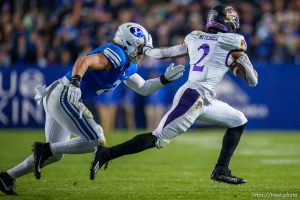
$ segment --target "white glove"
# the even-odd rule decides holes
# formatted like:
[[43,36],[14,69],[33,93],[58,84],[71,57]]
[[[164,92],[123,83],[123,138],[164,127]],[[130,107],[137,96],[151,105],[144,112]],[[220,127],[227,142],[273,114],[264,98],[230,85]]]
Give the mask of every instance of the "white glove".
[[173,62],[166,70],[165,74],[164,75],[165,79],[169,81],[173,81],[176,80],[182,76],[185,70],[185,66],[181,65],[176,65],[175,67]]
[[153,44],[151,43],[153,43],[152,38],[150,34],[147,34],[149,35],[145,38],[146,40],[145,44],[142,50],[144,55],[146,54],[144,53],[148,50],[153,48]]
[[81,91],[79,87],[73,86],[75,85],[70,84],[68,91],[67,98],[68,96],[68,100],[71,104],[72,103],[76,105],[79,101],[81,98]]

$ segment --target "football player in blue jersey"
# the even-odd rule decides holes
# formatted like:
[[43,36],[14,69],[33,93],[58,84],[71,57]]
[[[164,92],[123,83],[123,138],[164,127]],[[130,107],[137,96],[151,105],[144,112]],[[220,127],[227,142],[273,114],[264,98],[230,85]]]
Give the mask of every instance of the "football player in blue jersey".
[[[0,173],[0,190],[9,195],[15,193],[14,188],[14,183],[16,179],[33,171],[37,179],[41,179],[41,168],[47,165],[60,160],[64,154],[78,154],[94,152],[98,144],[104,145],[105,139],[102,129],[95,121],[90,111],[85,107],[83,99],[97,94],[99,95],[104,92],[111,91],[123,82],[130,88],[142,95],[149,95],[162,87],[166,84],[179,78],[183,75],[184,70],[184,66],[171,64],[167,69],[164,75],[153,79],[145,80],[137,74],[137,64],[143,60],[143,50],[152,47],[152,40],[150,35],[141,25],[134,23],[125,23],[119,27],[112,42],[101,46],[93,50],[87,55],[77,59],[72,69],[65,76],[54,82],[49,87],[37,87],[37,94],[35,98],[38,103],[42,102],[46,115],[45,129],[46,143],[36,142],[33,145],[33,154],[16,166],[4,172]],[[70,138],[70,134],[74,134],[78,137]]]

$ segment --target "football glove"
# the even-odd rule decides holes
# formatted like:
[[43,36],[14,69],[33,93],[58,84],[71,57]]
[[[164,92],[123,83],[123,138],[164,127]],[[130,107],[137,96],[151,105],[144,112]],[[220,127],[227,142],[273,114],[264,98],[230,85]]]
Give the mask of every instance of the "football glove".
[[169,67],[166,70],[165,75],[164,73],[164,78],[169,82],[176,80],[182,76],[185,70],[185,66],[181,65],[178,65],[174,66],[174,63],[171,63]]
[[148,50],[153,48],[153,44],[151,43],[153,43],[152,38],[150,34],[148,34],[148,38],[147,36],[145,44],[142,50],[144,55],[146,54],[144,53]]
[[68,89],[68,95],[67,93],[68,100],[69,102],[74,104],[76,105],[79,101],[81,98],[81,92],[80,88],[75,86],[71,84],[70,85]]
[[91,112],[89,110],[83,103],[79,101],[76,106],[79,110],[79,119],[82,119],[83,114],[86,118],[92,118],[93,116]]

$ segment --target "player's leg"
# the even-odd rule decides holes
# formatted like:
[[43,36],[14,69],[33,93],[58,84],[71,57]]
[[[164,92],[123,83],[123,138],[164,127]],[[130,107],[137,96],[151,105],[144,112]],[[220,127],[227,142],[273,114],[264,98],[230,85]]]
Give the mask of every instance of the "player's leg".
[[37,178],[40,176],[41,168],[44,161],[53,156],[55,157],[60,156],[64,154],[79,154],[93,152],[99,143],[104,143],[105,141],[102,129],[94,120],[90,112],[85,108],[81,119],[80,118],[80,106],[83,106],[83,104],[75,105],[70,103],[67,98],[68,87],[60,84],[44,99],[44,104],[45,110],[50,113],[58,124],[65,130],[69,133],[74,133],[77,137],[71,139],[47,143],[41,143],[37,142],[34,146],[34,171]]
[[[48,143],[52,142],[56,142],[66,140],[69,138],[70,134],[65,131],[50,115],[46,114],[46,121],[45,126],[46,136],[46,140]],[[14,179],[16,179],[22,176],[31,172],[32,172],[33,156],[31,155],[28,157],[22,162],[16,166],[6,172]],[[54,157],[53,157],[44,164],[46,165],[61,159],[62,155],[58,155]]]
[[[32,166],[34,160],[33,155],[31,155],[28,157],[22,162],[10,169],[6,172],[2,172],[0,176],[0,190],[7,194],[12,194],[14,193],[14,189],[13,185],[15,180],[20,177],[32,172],[33,170]],[[46,118],[45,129],[46,141],[49,142],[56,142],[66,140],[68,140],[70,134],[65,131],[53,118],[46,110]],[[61,159],[62,155],[51,156],[44,164],[43,167],[47,165],[57,161]]]
[[[54,155],[50,149],[51,144],[68,141],[70,137],[71,133],[60,125],[49,112],[46,106],[45,105],[45,99],[44,101],[44,105],[46,116],[45,129],[46,143],[39,142],[35,142],[33,146],[33,161],[31,165],[34,165],[34,167],[39,167],[41,168],[58,161],[62,159],[64,153],[60,154],[56,154]],[[41,174],[40,173],[36,173],[36,171],[40,172],[42,170],[38,168],[34,168],[36,179],[40,179]],[[36,164],[37,162],[41,163],[37,165]]]
[[172,108],[163,118],[160,123],[157,129],[152,133],[147,133],[138,135],[127,141],[118,145],[107,148],[102,147],[98,147],[96,154],[92,163],[91,170],[91,179],[94,179],[96,172],[106,163],[110,160],[126,155],[131,154],[137,153],[154,147],[161,148],[167,144],[175,137],[188,129],[192,125],[199,115],[201,108],[202,103],[202,99],[197,91],[193,89],[182,87],[177,93],[174,99]]
[[243,113],[223,102],[218,100],[214,100],[206,109],[204,113],[197,119],[207,122],[226,126],[227,128],[226,132],[223,138],[222,147],[216,166],[212,174],[212,179],[234,184],[244,183],[246,180],[232,176],[230,172],[229,167],[230,160],[239,142],[245,126],[246,126],[247,120]]

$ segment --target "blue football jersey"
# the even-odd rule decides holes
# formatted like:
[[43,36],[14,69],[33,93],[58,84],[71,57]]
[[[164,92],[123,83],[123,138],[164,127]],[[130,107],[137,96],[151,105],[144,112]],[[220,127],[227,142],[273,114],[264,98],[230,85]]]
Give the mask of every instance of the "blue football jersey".
[[[93,71],[88,69],[82,79],[80,88],[82,92],[82,99],[94,97],[93,96],[102,94],[104,92],[111,91],[118,86],[121,82],[125,80],[132,75],[137,72],[137,64],[133,63],[128,60],[124,51],[122,48],[112,43],[108,43],[95,49],[87,54],[90,55],[101,53],[105,56],[110,63],[112,67],[109,71],[104,70],[102,71]],[[70,80],[72,73],[72,68],[65,76]]]

